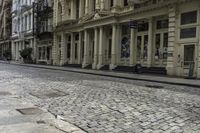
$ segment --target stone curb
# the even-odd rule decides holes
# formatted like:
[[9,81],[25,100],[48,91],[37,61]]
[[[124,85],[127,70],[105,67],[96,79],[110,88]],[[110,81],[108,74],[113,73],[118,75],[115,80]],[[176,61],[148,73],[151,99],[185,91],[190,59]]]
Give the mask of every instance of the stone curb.
[[[105,76],[114,78],[118,78],[131,80],[135,80],[146,81],[150,82],[161,83],[175,85],[186,86],[191,87],[200,88],[200,84],[189,83],[181,82],[175,80],[172,82],[173,81],[159,80],[154,79],[152,78],[157,76],[154,76],[153,75],[151,79],[147,78],[143,78],[136,74],[132,74],[132,76],[138,76],[136,77],[132,77],[124,75],[126,74],[114,72],[112,73],[108,71],[102,71],[98,70],[98,72],[93,70],[82,69],[65,67],[55,66],[38,65],[32,64],[23,64],[8,62],[0,62],[1,63],[13,65],[23,66],[28,67],[40,68],[44,69],[55,70],[71,72],[84,74],[88,74],[100,76]],[[200,83],[200,80],[194,80],[196,81]],[[187,80],[190,81],[192,80]],[[157,77],[159,77],[158,75]],[[171,79],[173,79],[172,77]],[[175,77],[174,79],[176,79]]]

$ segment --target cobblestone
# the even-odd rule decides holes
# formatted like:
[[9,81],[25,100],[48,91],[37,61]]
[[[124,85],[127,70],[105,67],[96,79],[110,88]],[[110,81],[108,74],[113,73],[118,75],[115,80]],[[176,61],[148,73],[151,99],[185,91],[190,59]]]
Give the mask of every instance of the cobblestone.
[[[145,133],[154,132],[152,133],[161,132],[175,132],[200,133],[200,89],[198,88],[187,87],[137,81],[119,79],[100,76],[81,74],[34,68],[30,68],[19,66],[0,64],[0,91],[9,91],[13,94],[16,94],[40,107],[47,109],[53,114],[62,116],[67,121],[90,133],[136,133],[144,132]],[[145,87],[147,85],[156,85],[163,86],[163,88],[161,89]],[[56,95],[56,97],[46,97],[50,94],[56,94],[54,93],[62,94],[62,93],[67,95]]]

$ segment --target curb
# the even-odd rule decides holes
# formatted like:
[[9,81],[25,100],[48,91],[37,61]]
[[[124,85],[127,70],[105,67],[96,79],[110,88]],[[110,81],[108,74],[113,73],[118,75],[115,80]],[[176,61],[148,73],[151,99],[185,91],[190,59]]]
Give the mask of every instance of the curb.
[[44,66],[31,65],[25,64],[21,64],[6,62],[0,62],[0,63],[13,65],[22,66],[36,68],[38,68],[52,70],[56,70],[70,72],[85,74],[94,75],[101,76],[105,76],[115,78],[125,79],[132,80],[146,81],[150,82],[161,83],[173,85],[186,86],[191,87],[200,88],[200,85],[195,84],[181,83],[167,81],[157,80],[148,79],[140,78],[131,77],[121,76],[110,74],[106,74],[90,72],[86,72],[77,70],[73,70],[58,68],[51,68],[53,67],[52,65],[50,69],[50,67]]

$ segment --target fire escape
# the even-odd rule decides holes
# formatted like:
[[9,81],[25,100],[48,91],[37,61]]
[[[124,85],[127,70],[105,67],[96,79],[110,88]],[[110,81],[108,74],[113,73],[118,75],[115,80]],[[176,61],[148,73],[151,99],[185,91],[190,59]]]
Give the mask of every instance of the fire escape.
[[41,41],[45,39],[49,39],[51,38],[52,40],[53,36],[53,21],[52,23],[53,15],[53,7],[51,2],[50,4],[48,0],[38,0],[37,3],[34,4],[34,14],[35,18],[34,16],[35,21],[34,28],[34,32],[35,36],[40,40],[38,41]]

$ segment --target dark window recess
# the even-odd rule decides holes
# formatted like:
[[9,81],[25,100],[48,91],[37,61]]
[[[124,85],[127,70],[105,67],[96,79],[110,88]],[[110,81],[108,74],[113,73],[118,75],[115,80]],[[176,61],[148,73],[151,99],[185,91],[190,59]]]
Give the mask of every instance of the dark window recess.
[[110,7],[113,7],[114,3],[114,0],[110,0]]
[[194,58],[195,46],[193,45],[188,45],[184,46],[184,65],[188,65],[194,62]]
[[78,51],[77,53],[78,49],[77,43],[75,43],[75,59],[79,58],[78,57]]
[[112,48],[112,39],[109,39],[109,45],[108,58],[110,59],[111,58]]
[[70,58],[71,52],[71,45],[72,44],[68,43],[67,52],[67,58]]
[[181,25],[190,24],[198,22],[197,21],[197,11],[190,11],[192,12],[182,13],[181,16]]
[[169,21],[167,20],[169,19],[164,19],[166,20],[161,20],[157,21],[156,27],[158,28],[156,29],[163,29],[168,28]]
[[124,0],[124,6],[128,6],[128,0]]
[[181,39],[188,38],[195,38],[196,36],[196,27],[192,27],[194,28],[189,28],[181,29],[180,33],[180,37]]
[[149,26],[148,22],[146,22],[144,23],[138,24],[138,32],[147,31],[148,31]]

